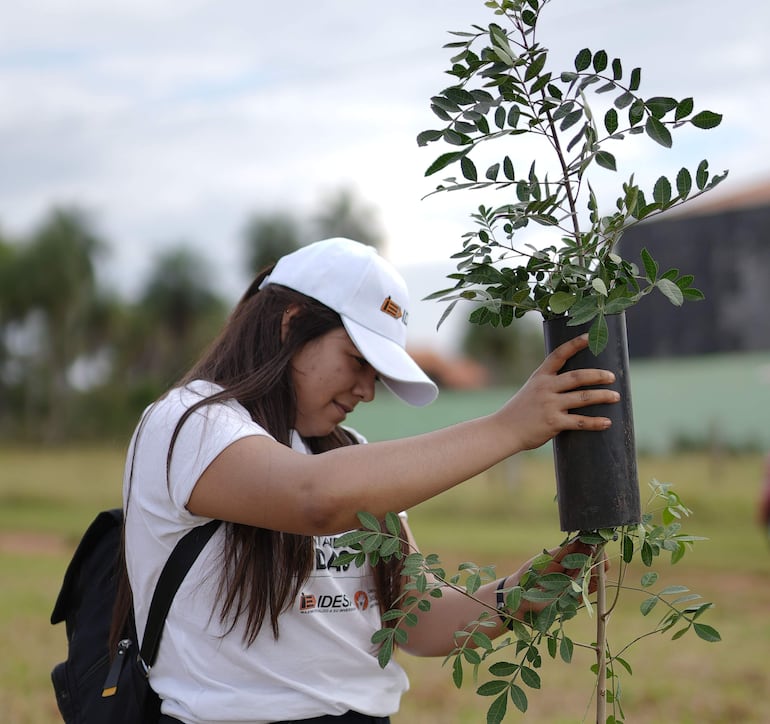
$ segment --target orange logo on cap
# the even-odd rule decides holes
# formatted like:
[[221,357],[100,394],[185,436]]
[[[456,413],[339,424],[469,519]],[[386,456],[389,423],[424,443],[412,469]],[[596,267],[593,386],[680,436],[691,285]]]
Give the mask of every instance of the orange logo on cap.
[[380,310],[391,316],[396,319],[400,319],[403,315],[401,307],[396,303],[388,296],[381,305]]

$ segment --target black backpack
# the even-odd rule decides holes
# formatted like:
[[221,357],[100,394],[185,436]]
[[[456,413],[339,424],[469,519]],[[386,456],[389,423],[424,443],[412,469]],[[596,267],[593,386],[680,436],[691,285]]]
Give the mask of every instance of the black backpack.
[[148,724],[159,719],[160,700],[150,687],[146,671],[155,661],[165,619],[174,596],[185,575],[220,523],[215,520],[189,531],[177,544],[162,571],[152,600],[144,639],[139,650],[133,619],[131,615],[114,657],[110,656],[109,639],[121,551],[123,513],[120,508],[100,512],[84,534],[66,571],[61,589],[51,616],[51,624],[65,622],[68,645],[67,660],[57,665],[51,675],[59,709],[66,724]]

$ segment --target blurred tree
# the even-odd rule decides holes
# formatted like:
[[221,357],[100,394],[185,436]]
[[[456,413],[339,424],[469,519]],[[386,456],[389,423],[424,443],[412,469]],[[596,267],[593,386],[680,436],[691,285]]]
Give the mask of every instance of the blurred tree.
[[320,201],[321,210],[308,219],[288,210],[280,210],[269,213],[255,213],[248,220],[244,232],[245,260],[249,274],[253,275],[267,266],[274,264],[280,257],[297,249],[310,241],[337,236],[348,237],[381,249],[383,239],[375,208],[365,203],[350,189],[341,188],[332,192]]
[[95,256],[104,249],[104,243],[95,232],[89,219],[80,210],[57,208],[50,212],[36,230],[16,249],[8,295],[12,322],[22,334],[26,348],[28,362],[21,370],[25,402],[24,416],[28,425],[33,419],[42,418],[42,434],[47,439],[59,439],[63,434],[73,393],[68,375],[76,360],[92,351],[89,344],[94,337],[89,329],[95,307],[99,304],[94,265]]
[[16,248],[0,236],[0,431],[4,430],[4,422],[10,418],[10,406],[11,384],[10,385],[12,359],[8,347],[11,324],[19,317],[18,288],[18,274],[16,274]]
[[126,317],[122,323],[123,338],[121,346],[123,356],[116,366],[116,372],[133,380],[154,386],[158,392],[178,379],[197,357],[222,324],[226,311],[224,302],[213,290],[213,285],[208,278],[208,265],[205,259],[182,243],[158,257],[133,314]]
[[541,363],[544,356],[542,332],[534,325],[527,324],[525,319],[525,323],[510,326],[505,328],[488,325],[468,325],[467,332],[462,343],[463,350],[472,358],[485,366],[489,371],[492,384],[518,386],[524,383],[535,368]]
[[291,213],[286,211],[279,211],[269,214],[255,214],[250,218],[245,227],[244,238],[246,250],[246,264],[250,275],[254,275],[264,268],[275,263],[281,256],[296,250],[302,246],[302,236],[299,224]]
[[314,222],[318,231],[318,238],[347,237],[381,249],[384,240],[378,218],[377,209],[360,199],[355,192],[348,188],[342,188],[334,191],[323,198],[320,205],[322,209],[314,218]]

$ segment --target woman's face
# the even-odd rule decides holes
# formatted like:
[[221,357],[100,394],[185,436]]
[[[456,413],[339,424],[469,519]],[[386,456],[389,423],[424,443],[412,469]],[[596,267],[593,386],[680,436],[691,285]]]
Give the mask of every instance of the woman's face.
[[374,399],[377,373],[362,356],[351,340],[344,328],[340,327],[328,332],[306,344],[292,359],[292,374],[297,404],[297,415],[294,428],[304,437],[314,437],[327,435],[346,418],[359,402],[368,402]]

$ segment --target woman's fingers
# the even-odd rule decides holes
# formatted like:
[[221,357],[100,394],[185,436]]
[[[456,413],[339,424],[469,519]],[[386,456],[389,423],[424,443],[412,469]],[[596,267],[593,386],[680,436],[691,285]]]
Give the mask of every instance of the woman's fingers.
[[557,373],[571,357],[588,346],[588,335],[584,334],[567,341],[560,345],[547,356],[540,367],[543,371],[551,373]]
[[556,375],[555,380],[555,390],[560,392],[572,390],[588,387],[609,385],[615,382],[615,375],[609,370],[590,368],[578,369]]

